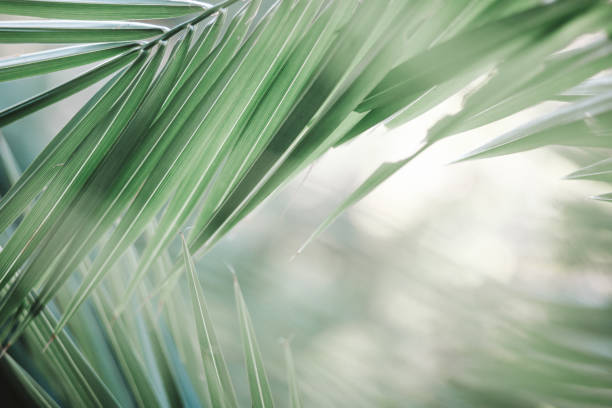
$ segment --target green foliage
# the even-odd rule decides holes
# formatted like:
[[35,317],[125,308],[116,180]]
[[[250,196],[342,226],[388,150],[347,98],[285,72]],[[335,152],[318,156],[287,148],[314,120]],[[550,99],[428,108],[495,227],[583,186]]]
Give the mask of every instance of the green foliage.
[[86,20],[122,19],[132,20],[156,19],[174,17],[201,12],[201,11],[211,6],[203,2],[187,0],[134,0],[130,1],[116,0],[36,0],[6,0],[0,6],[0,13],[51,18]]
[[[165,406],[206,404],[209,397],[214,407],[239,405],[190,255],[202,256],[232,228],[285,183],[331,149],[378,125],[400,126],[486,75],[486,82],[465,96],[461,110],[432,126],[418,150],[404,160],[383,164],[311,235],[310,241],[340,214],[435,143],[447,137],[491,123],[546,101],[568,101],[561,109],[513,129],[465,156],[462,160],[508,154],[549,145],[610,148],[611,84],[595,76],[610,67],[612,50],[608,35],[612,14],[610,2],[595,0],[560,0],[552,2],[489,0],[434,1],[284,0],[263,8],[260,0],[230,0],[212,5],[194,1],[139,0],[1,1],[0,13],[43,18],[43,20],[0,22],[0,43],[76,43],[80,44],[0,60],[0,81],[9,81],[104,62],[59,85],[0,111],[0,126],[6,126],[98,83],[102,86],[51,141],[0,201],[0,229],[11,233],[0,255],[0,325],[6,349],[21,339],[47,364],[43,371],[59,379],[51,386],[61,402],[74,406]],[[235,294],[253,407],[269,407],[274,402],[248,310],[236,281]],[[187,273],[202,364],[185,356],[193,351],[172,319],[190,313],[188,305],[172,299],[161,320],[150,301],[153,295],[165,298],[185,269]],[[17,377],[41,405],[56,406],[55,398],[14,360],[8,360]],[[569,178],[609,181],[610,163],[607,159],[572,174]],[[187,224],[193,225],[183,243],[184,263],[171,257],[167,251]],[[300,406],[293,361],[287,345],[291,405]],[[576,40],[599,31],[604,38],[567,49]],[[94,355],[101,346],[112,358],[105,362]],[[193,383],[203,375],[209,393]],[[127,20],[162,19],[154,25]],[[104,333],[107,344],[91,333],[92,329]],[[47,354],[36,353],[51,339]],[[119,277],[126,257],[129,272]],[[130,306],[136,300],[141,307],[135,313]]]
[[194,311],[196,317],[196,324],[203,362],[205,366],[205,370],[209,393],[214,406],[225,407],[237,407],[235,392],[225,362],[224,358],[213,329],[213,325],[208,313],[207,308],[202,289],[196,276],[195,266],[188,249],[185,239],[183,238],[183,251],[189,280]]

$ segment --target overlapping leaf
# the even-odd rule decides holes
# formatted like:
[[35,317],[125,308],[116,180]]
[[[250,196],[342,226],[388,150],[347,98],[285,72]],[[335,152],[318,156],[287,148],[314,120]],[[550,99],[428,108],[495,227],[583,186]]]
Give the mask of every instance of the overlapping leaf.
[[[542,5],[528,0],[510,5],[500,1],[459,1],[437,13],[438,3],[396,0],[376,2],[305,0],[277,2],[254,24],[261,2],[249,1],[237,12],[225,13],[234,0],[208,7],[198,2],[149,0],[128,3],[117,0],[3,2],[0,12],[43,17],[124,20],[174,17],[199,12],[197,16],[168,29],[135,22],[5,22],[0,28],[0,42],[59,42],[100,43],[37,53],[0,61],[0,79],[7,80],[45,73],[111,58],[108,62],[56,88],[0,112],[0,124],[6,125],[119,72],[88,102],[33,163],[0,203],[0,226],[4,230],[26,213],[0,256],[0,320],[10,323],[15,338],[55,295],[82,261],[94,251],[93,267],[64,309],[56,331],[60,331],[120,258],[157,216],[161,216],[157,229],[149,238],[116,312],[123,310],[148,272],[192,216],[195,222],[187,240],[190,252],[202,254],[268,196],[329,149],[386,120],[394,127],[429,109],[484,74],[490,74],[488,82],[467,97],[461,113],[444,120],[431,131],[423,149],[446,136],[497,120],[540,102],[558,97],[610,65],[610,46],[607,40],[558,54],[580,35],[608,27],[610,5],[596,0],[564,0]],[[606,133],[609,128],[608,99],[600,95],[603,88],[591,86],[587,95],[554,117],[544,118],[475,152],[480,156],[506,153],[553,143],[583,146],[608,146]],[[382,167],[323,224],[328,225],[334,217],[410,161],[406,159]],[[122,41],[152,37],[148,42],[128,43]],[[588,132],[591,136],[576,139],[572,134]],[[25,301],[36,288],[35,302]]]
[[196,325],[198,332],[198,336],[207,384],[212,404],[219,407],[237,407],[237,403],[235,393],[227,367],[216,336],[214,332],[212,322],[209,316],[203,292],[196,275],[195,266],[188,249],[186,242],[183,237],[183,251],[185,266],[187,271],[194,312],[196,316]]
[[248,309],[239,286],[237,278],[234,275],[234,288],[244,351],[251,395],[252,406],[259,408],[274,407],[274,402],[264,367],[262,358],[256,338],[255,333]]
[[[521,13],[490,22],[480,27],[450,39],[412,58],[395,68],[371,93],[357,109],[369,113],[339,141],[345,142],[384,119],[390,118],[390,126],[395,127],[423,112],[451,95],[493,67],[497,68],[487,83],[468,96],[461,111],[456,115],[444,118],[431,129],[421,147],[408,158],[394,163],[384,163],[321,224],[306,244],[332,222],[341,212],[405,165],[413,157],[444,137],[501,119],[540,102],[555,98],[558,92],[576,85],[610,66],[610,41],[606,39],[580,49],[555,55],[579,35],[608,27],[610,8],[596,8],[597,2],[558,3],[551,7],[535,7]],[[494,142],[470,154],[467,158],[493,154],[494,149],[508,153],[513,145],[517,151],[549,144],[554,137],[557,144],[591,146],[604,146],[608,143],[600,138],[570,138],[569,132],[586,133],[578,122],[566,135],[553,134],[557,129],[532,137],[521,147],[516,143],[510,143],[507,139],[523,140],[524,136],[502,136]],[[607,127],[604,115],[598,118],[600,130]],[[467,49],[471,51],[458,56],[454,50]],[[557,116],[568,118],[568,112],[564,109]],[[534,70],[534,61],[539,61],[540,67]],[[434,64],[438,66],[433,70],[425,68]],[[535,133],[535,125],[528,132]]]

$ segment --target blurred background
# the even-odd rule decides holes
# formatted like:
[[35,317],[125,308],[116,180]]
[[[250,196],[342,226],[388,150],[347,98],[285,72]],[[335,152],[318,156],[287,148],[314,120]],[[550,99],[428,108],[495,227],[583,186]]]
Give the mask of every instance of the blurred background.
[[[438,118],[455,111],[461,102],[461,94],[392,132],[380,126],[347,145],[331,151],[256,210],[198,262],[198,272],[240,399],[249,400],[228,263],[237,270],[279,406],[286,406],[286,382],[281,339],[290,337],[305,407],[393,407],[414,406],[553,407],[608,406],[612,398],[612,280],[610,276],[612,235],[611,206],[588,199],[591,194],[608,192],[596,182],[564,180],[560,177],[596,160],[568,149],[548,149],[494,159],[448,165],[453,159],[535,115],[556,108],[560,103],[541,105],[500,122],[449,139],[434,146],[348,211],[298,254],[297,250],[331,211],[383,161],[405,158]],[[23,170],[94,91],[95,87],[2,129],[0,191],[5,193],[17,168]],[[0,109],[74,76],[74,69],[61,73],[0,84]],[[42,49],[39,45],[28,50],[2,45],[1,57]],[[189,290],[183,278],[173,294]],[[180,256],[178,239],[170,253]],[[177,302],[189,302],[188,297],[173,296]],[[7,147],[17,160],[11,165]],[[195,326],[182,329],[195,334]]]

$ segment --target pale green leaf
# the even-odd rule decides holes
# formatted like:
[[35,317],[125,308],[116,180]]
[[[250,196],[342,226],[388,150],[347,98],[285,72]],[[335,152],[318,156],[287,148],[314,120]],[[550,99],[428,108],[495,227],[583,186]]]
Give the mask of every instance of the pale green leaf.
[[251,395],[252,407],[259,408],[273,407],[273,400],[270,388],[263,364],[261,353],[255,337],[255,333],[248,310],[241,291],[236,277],[234,274],[234,288],[237,308],[243,345]]
[[198,338],[209,392],[213,406],[218,407],[237,407],[236,397],[228,370],[216,336],[213,329],[213,325],[208,312],[203,292],[197,277],[194,263],[184,238],[182,236],[183,252],[185,266],[187,273],[198,334]]
[[283,345],[287,370],[287,375],[289,388],[289,392],[290,408],[301,408],[302,406],[299,393],[299,389],[296,375],[295,370],[295,366],[293,356],[290,345],[289,340],[283,340]]
[[612,193],[607,193],[605,194],[593,196],[591,198],[595,200],[607,202],[612,202]]
[[28,115],[70,96],[98,82],[131,62],[138,56],[138,52],[133,50],[125,52],[109,61],[82,74],[77,77],[38,95],[5,109],[0,112],[0,127],[5,126]]
[[549,145],[562,145],[592,147],[612,147],[612,135],[609,130],[612,119],[612,94],[602,94],[563,107],[551,113],[540,117],[528,123],[498,137],[458,159],[459,161],[496,156],[514,153]]
[[425,144],[409,157],[395,162],[387,162],[382,164],[356,189],[322,222],[298,250],[298,254],[302,252],[308,244],[309,244],[323,231],[340,215],[348,208],[356,203],[393,175],[429,146]]
[[[114,114],[106,117],[106,123],[98,124],[97,129],[99,133],[92,133],[79,146],[68,162],[61,166],[57,176],[53,180],[53,184],[49,185],[28,216],[22,221],[4,249],[0,254],[0,261],[2,273],[0,278],[3,282],[11,274],[11,270],[18,267],[34,248],[36,244],[42,240],[56,220],[52,215],[61,214],[66,210],[66,201],[71,200],[77,193],[79,187],[85,183],[87,174],[92,172],[98,162],[102,160],[102,153],[112,145],[114,134],[108,131],[114,116],[127,116],[128,111],[120,112],[119,105],[124,104],[125,99],[117,103]],[[144,53],[129,70],[125,72],[126,82],[129,84],[147,59]],[[133,86],[123,91],[131,93]]]
[[88,64],[94,62],[112,57],[136,47],[137,43],[102,43],[100,44],[83,45],[38,52],[30,54],[25,54],[10,58],[0,59],[0,81],[6,81],[63,70]]
[[138,19],[142,20],[174,17],[203,11],[206,8],[211,7],[207,4],[199,1],[183,0],[57,0],[3,0],[0,4],[0,14],[9,14],[50,18],[85,20],[121,19],[125,20]]
[[11,148],[3,134],[0,131],[0,164],[10,183],[13,185],[17,182],[21,175],[21,171],[18,164],[17,160]]
[[551,27],[570,16],[586,11],[598,1],[596,0],[582,0],[578,1],[561,1],[546,5],[542,5],[502,19],[488,23],[482,26],[461,34],[422,53],[395,68],[386,76],[360,105],[359,110],[365,110],[381,107],[407,95],[423,92],[433,85],[443,82],[448,78],[486,63],[496,57],[496,51],[499,47],[526,34],[532,34],[537,30]]
[[[191,114],[216,79],[222,72],[238,45],[239,38],[232,38],[234,34],[245,33],[250,23],[244,24],[235,24],[241,29],[230,31],[228,41],[221,43],[215,52],[204,61],[200,61],[200,66],[177,94],[174,103],[170,104],[167,112],[155,122],[150,129],[144,128],[125,133],[125,141],[127,147],[120,148],[118,152],[126,163],[118,168],[113,161],[99,173],[99,180],[92,184],[94,191],[101,189],[109,192],[105,199],[112,204],[107,207],[102,206],[98,207],[86,198],[82,203],[88,211],[101,211],[101,219],[96,221],[92,229],[81,229],[78,234],[85,234],[85,239],[72,241],[80,246],[73,254],[69,263],[62,266],[62,274],[67,274],[82,258],[95,242],[94,238],[105,231],[100,226],[107,228],[130,201],[125,199],[139,192],[143,182],[161,166],[156,166],[157,161],[163,157],[168,160],[170,156],[162,156],[175,135],[180,129],[180,125],[188,120],[197,124],[200,118]],[[85,298],[116,260],[115,258],[106,256],[106,252],[124,251],[131,242],[124,236],[120,239],[112,239],[97,260],[100,264],[95,265],[95,275],[78,291],[61,324],[65,324]],[[155,208],[145,207],[133,208],[137,214],[148,209],[146,215],[150,218],[132,220],[130,213],[119,227],[140,228],[139,233],[154,213]],[[257,8],[258,2],[251,2],[246,14],[242,13],[239,22],[245,16],[253,15]],[[133,291],[138,278],[134,278],[130,286]],[[134,145],[139,147],[133,155],[129,154]],[[151,108],[158,102],[157,98],[151,100]],[[119,229],[113,233],[117,236],[125,231]],[[148,108],[147,113],[158,114]],[[132,241],[138,235],[132,232]],[[171,162],[164,162],[163,166],[171,165]],[[186,133],[183,137],[194,136]],[[117,179],[117,170],[121,171]],[[209,72],[209,77],[203,74]]]
[[[214,133],[227,136],[212,139],[199,159],[200,164],[184,177],[181,186],[175,196],[170,201],[160,222],[160,226],[153,240],[154,245],[149,246],[145,252],[144,257],[146,261],[140,270],[146,270],[148,264],[156,257],[160,250],[166,247],[195,207],[229,153],[235,146],[242,131],[257,106],[266,93],[266,81],[271,79],[267,76],[257,83],[252,79],[251,84],[259,86],[252,92],[247,92],[250,88],[243,88],[246,94],[252,97],[236,100],[233,110],[241,114],[235,120],[233,116],[227,116],[222,124],[226,130],[219,130]],[[275,40],[284,42],[282,46],[267,45],[260,38],[260,45],[264,48],[277,49],[276,53],[269,55],[261,54],[261,58],[265,58],[269,66],[268,71],[273,72],[283,65],[285,60],[297,45],[297,37],[303,33],[303,29],[309,24],[319,6],[316,2],[304,2],[299,6],[294,7],[291,15],[278,30],[285,29],[287,34],[277,36]],[[255,63],[256,67],[260,65],[259,61]],[[181,191],[190,192],[184,195]],[[237,109],[242,106],[241,112]]]
[[80,43],[103,42],[135,40],[148,38],[164,33],[166,29],[160,26],[142,23],[115,21],[93,22],[40,20],[42,21],[6,21],[0,22],[0,43]]
[[42,189],[54,176],[80,143],[94,127],[103,112],[107,112],[128,84],[128,77],[119,72],[110,80],[82,107],[27,168],[16,184],[12,185],[0,202],[0,231],[4,231],[24,210],[27,206]]
[[612,158],[608,158],[610,159],[605,159],[576,171],[570,174],[564,178],[574,180],[582,179],[602,181],[608,182],[612,182]]

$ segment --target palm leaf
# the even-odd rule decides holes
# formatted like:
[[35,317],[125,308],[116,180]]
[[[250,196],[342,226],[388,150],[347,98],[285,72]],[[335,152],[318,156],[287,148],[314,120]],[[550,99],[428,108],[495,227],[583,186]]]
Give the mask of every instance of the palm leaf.
[[[150,81],[157,64],[144,64],[147,60],[146,54],[142,54],[136,64],[127,72],[139,79],[124,91],[125,96],[124,100],[116,103],[109,118],[98,126],[95,133],[91,133],[85,144],[80,145],[74,160],[70,161],[64,165],[53,180],[53,184],[49,186],[29,216],[19,227],[15,234],[15,244],[22,239],[31,243],[30,245],[22,245],[15,249],[20,255],[8,264],[2,264],[3,279],[11,269],[18,268],[21,264],[21,260],[32,248],[31,244],[42,242],[49,229],[50,224],[43,222],[55,213],[62,214],[66,209],[65,202],[75,196],[79,189],[85,182],[87,177],[101,160],[116,138],[118,133],[128,120],[140,101],[146,88],[135,86],[137,81],[144,84]],[[12,247],[7,246],[6,250],[0,254],[0,258],[13,252]],[[157,57],[157,62],[161,61]]]
[[24,212],[27,206],[34,198],[49,182],[70,156],[74,150],[94,127],[103,113],[109,109],[128,84],[128,77],[120,73],[109,81],[88,101],[45,148],[5,195],[0,203],[0,229],[5,230],[20,214]]
[[10,14],[50,18],[89,20],[121,19],[130,20],[136,19],[140,20],[175,17],[200,12],[209,5],[205,3],[187,0],[134,0],[130,1],[114,0],[5,0],[0,5],[0,14]]
[[564,107],[500,136],[459,159],[464,160],[488,157],[518,152],[548,145],[563,145],[593,147],[612,147],[611,140],[607,136],[610,118],[610,111],[612,107],[612,94],[601,94]]
[[[193,99],[194,89],[190,83],[183,85],[184,92],[176,95],[187,99],[187,107],[177,103],[172,103],[172,110],[158,121],[158,126],[151,132],[156,136],[146,135],[149,143],[156,142],[151,147],[159,158],[163,152],[165,160],[158,162],[155,167],[155,161],[149,158],[145,164],[153,171],[148,175],[142,167],[138,173],[124,173],[131,178],[129,186],[138,193],[123,219],[114,232],[94,264],[93,268],[96,272],[94,279],[84,284],[75,296],[72,304],[58,328],[60,329],[110,268],[118,253],[122,253],[137,237],[172,192],[173,181],[170,177],[177,178],[176,170],[185,174],[187,163],[192,162],[197,151],[188,145],[190,141],[197,141],[201,146],[205,142],[194,138],[197,132],[201,132],[202,117],[211,107],[226,88],[226,81],[234,75],[235,70],[228,68],[216,83],[204,103],[199,104],[207,94],[197,93]],[[239,67],[243,57],[248,52],[248,48],[243,48],[241,57],[231,60],[234,66]],[[137,167],[142,164],[138,155],[130,158]],[[195,82],[201,82],[202,78],[197,71],[191,76]],[[133,182],[135,176],[145,180],[143,184]],[[141,146],[140,153],[149,155],[151,152]],[[164,144],[156,144],[159,137],[163,137]],[[256,36],[249,38],[254,44]],[[206,88],[211,85],[204,82],[203,87]],[[185,158],[182,153],[191,155]],[[220,115],[217,120],[225,119]],[[230,109],[227,104],[224,109]],[[197,113],[191,113],[197,108]],[[123,205],[130,204],[124,201]],[[111,163],[113,167],[117,163]],[[181,122],[183,126],[179,129]]]
[[0,112],[0,125],[4,126],[68,97],[100,81],[133,61],[139,55],[133,50],[128,50],[122,54],[103,64],[88,71],[69,81],[50,90],[35,96],[27,100],[5,109]]
[[9,354],[5,357],[9,364],[16,374],[18,378],[34,401],[42,407],[49,408],[59,408],[59,406],[49,394],[29,375],[27,371],[22,368]]
[[254,330],[249,313],[236,277],[234,274],[234,289],[243,344],[252,402],[253,407],[263,408],[268,407],[273,407],[273,400],[270,388],[263,364],[260,350],[256,340]]
[[283,340],[283,346],[285,354],[285,358],[287,367],[287,374],[289,386],[290,402],[290,408],[301,408],[302,406],[300,398],[297,380],[295,370],[295,366],[293,356],[290,345],[288,340]]
[[228,370],[216,336],[213,330],[212,322],[209,316],[202,289],[196,276],[195,266],[188,249],[185,239],[183,237],[183,254],[190,285],[190,289],[198,333],[198,336],[205,373],[212,404],[219,407],[238,407],[236,397]]
[[109,43],[93,44],[69,47],[34,53],[21,55],[11,58],[0,60],[0,81],[6,81],[63,70],[84,65],[111,57],[133,48],[137,44],[128,42],[124,44],[118,43]]
[[[409,158],[382,166],[326,220],[316,235],[344,210],[404,166],[415,155],[444,137],[494,121],[543,101],[559,97],[608,66],[610,48],[607,40],[574,51],[558,53],[577,37],[608,26],[610,6],[598,0],[559,1],[548,4],[464,1],[445,8],[438,19],[428,18],[438,10],[436,4],[394,0],[374,2],[306,0],[277,2],[254,24],[261,2],[251,0],[235,13],[224,12],[234,0],[210,6],[188,1],[42,1],[4,2],[0,11],[32,16],[119,20],[174,17],[199,12],[196,16],[168,29],[141,23],[60,21],[5,22],[0,28],[1,42],[76,42],[93,44],[12,58],[0,63],[0,78],[11,79],[45,73],[111,58],[108,62],[64,84],[0,112],[0,124],[7,125],[116,73],[44,150],[0,203],[0,225],[4,231],[21,215],[25,215],[0,255],[1,321],[16,323],[15,338],[57,293],[81,262],[95,250],[91,276],[86,276],[66,306],[55,332],[59,332],[121,257],[157,216],[161,216],[158,228],[148,241],[116,311],[124,310],[130,296],[189,219],[196,222],[187,240],[190,252],[201,255],[271,194],[328,150],[381,123],[402,124],[488,72],[490,81],[467,97],[462,112],[444,120],[430,132],[421,149]],[[479,150],[469,157],[502,154],[553,143],[586,146],[608,146],[602,135],[575,140],[569,134],[606,129],[608,105],[604,87],[591,87],[587,96],[559,113],[526,126]],[[174,281],[182,265],[178,261],[166,278]],[[26,300],[33,289],[41,289],[32,304]],[[596,119],[582,121],[585,110]],[[122,41],[151,38],[135,44]],[[528,65],[538,69],[527,72]]]
[[[368,114],[338,142],[345,142],[383,120],[390,117],[390,127],[398,126],[442,101],[497,64],[497,72],[487,83],[468,96],[461,111],[440,121],[430,130],[419,148],[407,158],[393,163],[384,163],[371,175],[324,220],[298,252],[327,227],[346,209],[387,179],[434,143],[453,134],[487,124],[554,97],[563,89],[569,88],[607,68],[610,62],[610,44],[607,39],[579,50],[551,56],[555,51],[560,51],[579,35],[608,26],[608,10],[593,8],[597,2],[569,3],[558,2],[553,8],[538,7],[494,21],[450,39],[412,58],[395,68],[377,86],[357,109]],[[461,159],[490,156],[494,148],[506,149],[507,138],[522,139],[522,136],[500,136],[500,138]],[[524,75],[527,66],[532,67],[535,61],[541,61],[542,68]],[[552,28],[543,38],[537,28],[541,23]],[[606,145],[605,141],[594,139],[581,145]],[[506,59],[520,49],[520,58]],[[452,50],[470,49],[459,56]],[[538,42],[532,42],[534,34],[538,34]],[[567,117],[567,109],[557,115]],[[574,15],[573,19],[568,22],[567,15]],[[435,65],[437,69],[431,70],[426,67]],[[569,110],[582,108],[568,107]],[[526,150],[518,147],[515,151]],[[572,128],[574,132],[582,129]],[[406,110],[399,109],[408,105]]]
[[77,43],[136,40],[149,38],[164,32],[164,27],[148,24],[116,21],[100,22],[68,22],[60,20],[55,21],[47,20],[45,21],[20,21],[0,22],[0,43]]
[[593,164],[580,169],[566,176],[566,179],[578,180],[581,179],[594,180],[608,182],[612,182],[612,158],[608,158],[597,162]]

